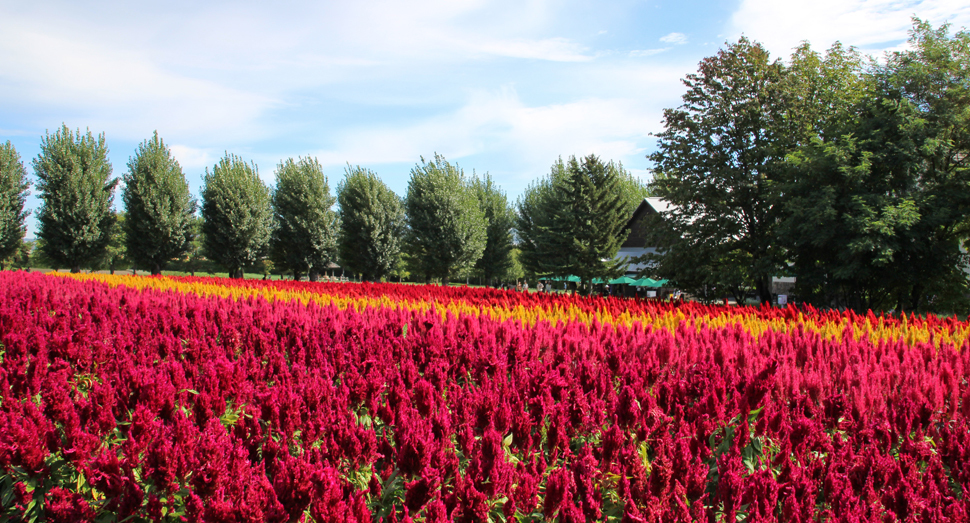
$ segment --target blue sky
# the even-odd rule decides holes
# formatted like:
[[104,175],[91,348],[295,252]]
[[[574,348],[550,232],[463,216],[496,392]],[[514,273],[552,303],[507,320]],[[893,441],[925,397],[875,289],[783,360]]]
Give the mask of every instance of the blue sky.
[[[771,0],[574,2],[481,0],[318,2],[68,2],[0,0],[0,141],[12,141],[29,171],[44,133],[62,125],[105,134],[115,175],[121,177],[137,145],[157,130],[184,169],[194,194],[199,192],[203,172],[227,151],[255,162],[265,183],[273,185],[275,164],[288,157],[313,156],[320,160],[334,188],[348,162],[374,169],[395,192],[405,195],[410,170],[420,158],[440,153],[467,171],[489,172],[514,200],[532,180],[544,174],[558,156],[596,154],[648,179],[650,166],[645,157],[656,145],[651,133],[661,130],[662,108],[679,106],[683,76],[695,71],[698,61],[744,34],[766,45],[775,56],[784,58],[804,39],[821,51],[837,40],[877,56],[904,44],[913,14],[937,25],[949,21],[956,29],[970,25],[970,6],[965,1],[835,0],[800,2]],[[39,203],[34,193],[27,202],[33,210]]]

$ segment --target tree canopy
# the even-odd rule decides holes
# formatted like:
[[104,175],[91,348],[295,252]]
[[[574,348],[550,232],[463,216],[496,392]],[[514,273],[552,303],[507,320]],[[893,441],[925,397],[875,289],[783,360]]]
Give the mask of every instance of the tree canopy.
[[151,139],[143,141],[128,162],[128,172],[123,175],[124,185],[122,196],[127,218],[123,221],[126,256],[138,266],[151,271],[155,275],[160,274],[171,259],[186,255],[192,237],[191,222],[196,209],[196,202],[192,199],[185,176],[180,166],[156,131]]
[[57,265],[70,268],[72,272],[79,272],[82,266],[89,266],[101,258],[108,244],[115,217],[111,207],[114,189],[119,180],[110,178],[113,169],[107,157],[108,152],[103,134],[95,138],[89,130],[84,135],[78,130],[76,134],[63,124],[54,134],[47,133],[41,143],[41,151],[32,163],[42,204],[38,213],[38,236],[42,241],[40,245],[47,259]]
[[474,178],[472,182],[487,223],[485,248],[474,268],[484,277],[487,285],[491,286],[496,278],[505,276],[512,269],[514,262],[512,255],[513,243],[513,229],[515,225],[515,212],[509,203],[506,195],[495,183],[488,173],[483,176]]
[[[687,91],[679,108],[664,110],[664,131],[659,134],[658,150],[648,157],[654,162],[655,178],[651,185],[653,192],[674,206],[666,219],[666,228],[675,232],[664,240],[673,242],[663,246],[669,256],[655,260],[661,265],[654,269],[677,284],[688,286],[708,285],[726,287],[736,285],[739,268],[742,281],[753,286],[764,301],[770,300],[770,280],[784,264],[784,251],[777,245],[775,229],[780,209],[772,190],[782,174],[790,136],[782,130],[784,96],[781,88],[784,66],[780,61],[770,59],[768,51],[743,37],[738,42],[701,61],[698,72],[687,76],[684,81]],[[699,263],[692,267],[681,262],[695,255]]]
[[225,267],[233,278],[243,277],[243,267],[254,263],[266,252],[272,228],[273,218],[268,187],[259,178],[257,168],[234,155],[226,154],[211,170],[206,169],[202,194],[202,225],[203,247],[206,257]]
[[336,258],[336,240],[338,231],[337,214],[332,208],[336,200],[331,194],[328,182],[318,161],[313,158],[300,158],[295,161],[291,158],[279,164],[276,171],[276,186],[272,193],[272,204],[275,221],[275,227],[272,234],[270,252],[272,261],[279,269],[292,271],[297,279],[306,272],[313,281]]
[[521,251],[520,260],[525,270],[539,276],[578,276],[588,285],[594,277],[612,278],[622,273],[628,260],[616,258],[619,248],[628,233],[625,229],[633,210],[646,194],[641,185],[617,163],[604,163],[594,154],[579,160],[572,156],[566,163],[560,158],[553,166],[548,176],[529,187],[518,201],[519,215],[517,220]]
[[398,268],[406,227],[405,215],[401,199],[388,188],[374,171],[357,166],[348,165],[345,170],[345,179],[338,185],[337,196],[339,205],[340,227],[338,246],[340,263],[352,272],[360,274],[365,281],[376,281],[387,277]]
[[0,145],[0,260],[4,260],[20,251],[26,229],[25,220],[28,212],[24,210],[24,206],[29,186],[26,170],[19,155],[11,142]]
[[486,221],[474,187],[459,167],[448,162],[443,156],[435,154],[433,161],[428,162],[421,158],[421,162],[412,169],[405,204],[408,226],[405,248],[414,266],[412,272],[423,275],[425,279],[440,278],[446,285],[451,277],[462,271],[472,268],[481,256],[486,244]]

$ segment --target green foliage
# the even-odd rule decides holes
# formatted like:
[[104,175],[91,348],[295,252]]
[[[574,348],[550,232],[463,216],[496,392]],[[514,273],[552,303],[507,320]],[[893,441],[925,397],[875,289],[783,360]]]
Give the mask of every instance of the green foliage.
[[565,163],[560,158],[553,165],[549,174],[529,185],[516,202],[517,210],[516,230],[518,235],[519,262],[525,273],[533,275],[549,275],[564,276],[554,273],[564,265],[555,259],[562,251],[559,246],[553,245],[556,238],[552,233],[553,223],[553,211],[557,205],[557,195],[561,192],[566,174]]
[[517,202],[519,212],[517,223],[521,251],[519,260],[525,272],[539,276],[578,276],[588,284],[595,277],[612,278],[622,273],[628,261],[615,258],[628,232],[624,228],[636,206],[646,194],[642,185],[619,165],[612,163],[605,164],[595,156],[591,155],[579,161],[572,156],[567,163],[560,159],[554,163],[548,176],[530,186]]
[[128,220],[124,221],[125,243],[128,257],[138,266],[150,270],[152,274],[160,274],[172,258],[179,258],[187,252],[191,238],[190,225],[197,206],[189,191],[189,187],[182,170],[156,131],[151,139],[140,143],[135,155],[128,160],[128,172],[122,176],[125,184],[122,194]]
[[448,162],[442,156],[435,154],[434,160],[428,163],[421,157],[421,164],[412,168],[405,207],[409,227],[405,249],[415,264],[413,272],[423,275],[426,279],[441,278],[446,285],[450,278],[474,266],[481,256],[486,244],[486,220],[477,196],[475,189],[459,167]]
[[484,214],[487,223],[486,230],[486,243],[481,257],[475,265],[475,269],[484,277],[487,286],[491,286],[494,279],[499,278],[509,273],[513,266],[514,262],[512,255],[512,231],[515,224],[515,211],[510,205],[504,192],[496,185],[491,177],[487,173],[481,178],[475,178],[472,183]]
[[107,157],[107,150],[103,133],[96,140],[89,130],[84,136],[78,130],[77,135],[64,125],[52,135],[48,133],[42,140],[40,154],[32,161],[37,180],[37,186],[42,203],[38,215],[38,233],[45,256],[55,264],[69,268],[76,273],[83,266],[89,266],[101,258],[110,240],[110,231],[115,218],[111,208],[113,191],[119,180],[110,178],[112,168]]
[[265,254],[272,229],[272,213],[269,189],[260,179],[255,165],[247,163],[237,156],[226,154],[212,170],[206,169],[202,194],[202,222],[203,252],[207,258],[225,267],[233,277],[242,278],[242,267],[254,263]]
[[297,279],[304,273],[310,274],[312,279],[324,271],[336,255],[336,240],[338,228],[337,215],[332,209],[336,199],[331,195],[327,179],[318,161],[310,158],[299,158],[296,162],[291,158],[278,164],[276,172],[276,186],[271,195],[275,226],[270,242],[270,255],[276,269],[292,271]]
[[[783,172],[790,136],[785,130],[782,81],[785,75],[782,62],[770,60],[768,52],[760,45],[743,38],[712,57],[706,58],[700,63],[698,72],[687,76],[684,82],[688,89],[679,108],[664,110],[665,130],[659,134],[659,149],[648,157],[654,162],[657,175],[651,185],[653,192],[675,206],[665,218],[665,238],[656,238],[665,249],[665,256],[655,257],[652,271],[683,287],[705,284],[726,287],[733,286],[735,264],[742,261],[743,281],[755,287],[763,301],[770,299],[770,279],[784,264],[784,251],[777,245],[775,231],[780,211],[774,187]],[[703,271],[711,274],[702,282],[697,278]],[[690,263],[695,255],[699,263]],[[718,275],[731,275],[727,280]]]
[[378,281],[393,274],[402,278],[407,271],[402,265],[401,254],[406,225],[403,205],[400,198],[384,184],[375,172],[361,167],[348,165],[345,170],[345,179],[337,186],[337,197],[339,205],[340,228],[338,243],[340,264],[350,272],[360,274],[365,281]]
[[99,270],[109,270],[112,275],[116,270],[127,269],[132,266],[132,262],[128,254],[127,246],[129,242],[127,240],[128,231],[126,213],[115,213],[115,221],[109,232],[110,240],[101,258],[94,263],[92,268]]
[[575,157],[570,158],[559,204],[553,209],[552,218],[556,225],[551,231],[559,237],[554,243],[565,246],[565,264],[556,272],[573,274],[589,285],[594,277],[612,279],[623,273],[629,260],[615,258],[621,245],[625,240],[629,230],[623,230],[634,209],[631,198],[622,191],[620,170],[612,164],[605,164],[594,155],[590,155],[577,162]]
[[809,302],[860,309],[964,309],[966,305],[966,256],[960,253],[960,240],[967,237],[966,218],[970,212],[970,172],[966,164],[970,141],[970,35],[965,30],[951,37],[947,25],[937,29],[915,19],[908,50],[888,55],[885,64],[871,64],[865,70],[849,57],[830,52],[823,63],[805,53],[795,73],[821,79],[824,106],[841,101],[825,118],[815,118],[826,123],[790,155],[791,175],[782,189],[788,198],[782,230],[798,277],[798,290]]
[[28,191],[29,183],[27,179],[27,174],[19,155],[11,142],[7,140],[6,144],[0,145],[0,261],[17,254],[21,247],[26,228],[24,223],[28,212],[24,211],[24,205]]

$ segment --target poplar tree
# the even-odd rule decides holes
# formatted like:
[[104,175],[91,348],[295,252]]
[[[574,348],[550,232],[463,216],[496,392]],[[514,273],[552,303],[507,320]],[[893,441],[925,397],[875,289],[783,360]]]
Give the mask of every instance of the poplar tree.
[[376,281],[387,277],[399,267],[406,226],[405,216],[401,199],[388,188],[374,171],[357,166],[348,165],[345,170],[345,178],[337,187],[340,229],[338,244],[340,264],[352,272],[360,274],[365,281]]
[[32,161],[42,204],[38,213],[38,235],[44,256],[55,265],[70,267],[71,272],[79,272],[82,266],[88,266],[101,259],[110,240],[110,234],[115,218],[111,207],[114,189],[119,180],[111,178],[112,168],[107,156],[104,133],[95,138],[89,130],[83,136],[78,129],[76,135],[65,124],[51,136],[48,132],[41,142],[41,153]]
[[190,193],[188,183],[180,166],[156,131],[151,139],[143,141],[128,162],[128,172],[123,175],[124,185],[122,196],[126,211],[126,218],[123,222],[125,237],[126,256],[139,267],[150,270],[153,275],[159,275],[170,260],[185,255],[192,238],[191,223],[197,206]]
[[6,144],[0,145],[0,260],[4,260],[14,255],[20,250],[25,232],[25,219],[28,213],[23,209],[28,191],[29,184],[26,171],[19,155],[11,142],[7,140]]
[[405,206],[409,228],[405,248],[414,266],[415,272],[424,275],[426,281],[439,277],[446,286],[451,277],[474,266],[483,253],[486,241],[486,221],[474,189],[459,167],[448,162],[443,156],[435,154],[434,161],[428,162],[421,158],[421,163],[412,169]]
[[275,267],[292,271],[296,280],[304,273],[309,274],[311,280],[315,280],[336,256],[337,215],[332,209],[336,199],[331,195],[327,179],[318,160],[311,158],[300,158],[296,161],[291,158],[278,164],[276,172],[276,186],[272,193],[272,203],[275,225],[270,242],[270,255]]
[[485,279],[488,286],[492,285],[494,279],[507,273],[513,266],[514,262],[512,256],[513,243],[512,232],[515,225],[515,213],[505,194],[494,182],[488,172],[481,178],[475,178],[472,183],[482,209],[486,223],[486,240],[484,250],[475,267]]
[[202,220],[203,249],[207,258],[225,267],[233,278],[243,278],[243,267],[254,263],[266,253],[272,228],[272,213],[269,189],[260,179],[255,165],[244,161],[238,156],[226,154],[210,171],[206,169],[202,194]]

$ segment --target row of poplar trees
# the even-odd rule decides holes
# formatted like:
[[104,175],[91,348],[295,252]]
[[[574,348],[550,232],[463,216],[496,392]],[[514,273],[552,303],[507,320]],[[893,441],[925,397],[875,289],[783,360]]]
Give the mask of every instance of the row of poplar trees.
[[[515,248],[519,248],[521,265],[530,276],[579,275],[586,283],[595,277],[611,277],[623,271],[625,264],[615,259],[630,213],[643,195],[644,187],[617,163],[605,163],[595,156],[556,161],[549,175],[531,184],[514,207],[489,175],[469,175],[437,153],[429,162],[423,158],[412,170],[406,197],[396,196],[372,170],[348,165],[334,197],[319,162],[311,158],[287,159],[276,166],[274,189],[262,183],[255,165],[229,153],[205,173],[200,206],[192,197],[182,169],[157,133],[139,146],[121,180],[113,178],[103,134],[97,137],[64,127],[42,138],[41,151],[32,163],[42,204],[38,212],[38,249],[49,264],[77,271],[97,265],[120,228],[127,257],[138,267],[159,274],[171,261],[185,257],[196,239],[204,256],[224,267],[232,277],[242,277],[243,269],[268,255],[277,271],[313,278],[335,263],[366,280],[380,280],[405,267],[417,281],[443,281],[474,272],[489,284],[509,277]],[[26,170],[10,142],[0,147],[0,214],[0,260],[10,257],[24,237],[24,202],[29,184]],[[124,214],[111,211],[113,194],[120,180]]]
[[657,150],[649,156],[655,167],[651,191],[674,206],[652,226],[651,245],[662,246],[661,252],[649,257],[649,275],[670,279],[675,286],[700,296],[712,292],[741,299],[750,288],[768,302],[772,276],[795,275],[799,298],[820,306],[883,310],[967,310],[969,260],[962,245],[970,235],[970,34],[966,30],[951,34],[947,25],[936,27],[915,19],[907,47],[875,61],[837,43],[824,54],[813,51],[807,42],[796,49],[787,62],[772,58],[762,45],[744,38],[701,62],[696,73],[686,76],[682,106],[666,110]]
[[[104,138],[64,127],[42,138],[41,151],[32,164],[42,205],[38,211],[38,249],[52,266],[69,268],[74,272],[97,265],[120,227],[127,256],[138,267],[158,274],[173,260],[186,256],[194,239],[199,241],[204,256],[224,267],[232,277],[242,277],[243,269],[268,255],[277,270],[313,278],[335,263],[369,281],[385,278],[402,265],[402,256],[418,279],[447,281],[453,276],[474,270],[489,281],[505,276],[511,267],[514,212],[506,197],[489,175],[471,177],[439,155],[413,167],[407,196],[402,199],[391,191],[372,170],[348,166],[334,197],[319,163],[313,158],[288,159],[277,166],[275,188],[263,184],[255,166],[230,153],[205,172],[200,206],[192,197],[182,169],[158,134],[140,144],[128,163],[121,192],[125,213],[111,211],[113,193],[120,180],[113,177]],[[0,259],[7,259],[21,247],[27,214],[24,205],[29,185],[27,173],[14,147],[8,142],[0,147]]]

